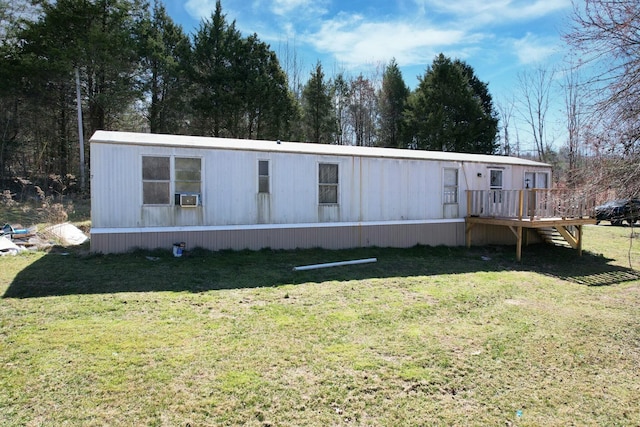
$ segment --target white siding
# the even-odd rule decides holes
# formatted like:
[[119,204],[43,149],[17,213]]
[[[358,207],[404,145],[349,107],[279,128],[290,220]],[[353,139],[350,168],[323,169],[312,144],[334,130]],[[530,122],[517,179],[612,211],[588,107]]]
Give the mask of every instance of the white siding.
[[140,159],[137,153],[137,147],[129,147],[123,148],[115,146],[92,144],[91,151],[91,200],[92,210],[91,214],[93,226],[104,226],[116,224],[126,227],[138,226],[141,213],[141,168]]
[[[550,167],[540,164],[507,164],[503,158],[496,158],[495,164],[472,161],[418,158],[382,157],[359,155],[360,151],[332,154],[324,147],[325,152],[314,153],[286,151],[280,149],[246,150],[212,146],[133,144],[91,141],[92,224],[94,228],[122,228],[176,226],[218,226],[259,224],[298,224],[422,220],[443,219],[443,168],[454,168],[459,170],[459,216],[466,215],[465,189],[488,190],[489,170],[494,167],[503,170],[504,189],[523,189],[525,172],[550,171]],[[141,166],[142,156],[198,157],[202,159],[202,205],[196,208],[182,208],[178,206],[142,206]],[[318,205],[318,167],[319,163],[333,163],[339,166],[339,205]],[[270,160],[270,194],[258,194],[258,160]]]

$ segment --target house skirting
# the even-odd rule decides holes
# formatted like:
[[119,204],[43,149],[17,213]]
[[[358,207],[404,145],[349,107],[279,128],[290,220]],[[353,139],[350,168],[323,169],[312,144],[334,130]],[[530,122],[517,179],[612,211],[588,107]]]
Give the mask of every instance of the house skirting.
[[[138,249],[172,248],[174,243],[185,242],[187,250],[197,247],[212,250],[240,250],[244,249],[257,250],[265,248],[278,249],[314,248],[339,249],[374,246],[381,247],[411,247],[419,244],[433,246],[463,246],[465,242],[465,222],[463,218],[438,220],[302,224],[274,224],[215,226],[116,228],[92,228],[91,233],[91,251],[98,253],[120,253]],[[483,244],[479,240],[475,244]]]

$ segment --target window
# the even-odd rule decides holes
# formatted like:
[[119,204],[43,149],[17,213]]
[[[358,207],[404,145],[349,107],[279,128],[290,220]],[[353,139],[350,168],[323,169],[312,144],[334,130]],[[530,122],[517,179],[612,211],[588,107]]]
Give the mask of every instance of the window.
[[493,193],[492,197],[494,203],[502,203],[502,198],[503,178],[503,170],[491,169],[490,172],[490,189]]
[[269,182],[269,160],[258,160],[258,193],[270,193]]
[[201,158],[185,158],[175,157],[175,192],[181,194],[200,194],[201,178]]
[[[142,163],[143,197],[143,205],[170,205],[172,184],[171,157],[142,156]],[[201,191],[201,158],[187,158],[175,157],[173,164],[173,190],[175,194],[174,203],[177,205],[181,204],[180,199],[180,194],[194,196],[193,200],[198,201]]]
[[544,172],[525,172],[525,188],[548,188],[548,174]]
[[456,169],[445,168],[443,172],[443,204],[454,204],[458,203],[458,170]]
[[170,204],[170,157],[159,157],[143,156],[142,161],[143,200],[144,205],[166,205]]
[[319,204],[338,204],[338,164],[319,164]]
[[502,174],[503,170],[490,170],[490,189],[493,190],[501,190],[503,186],[502,182],[503,180],[502,179],[503,175]]

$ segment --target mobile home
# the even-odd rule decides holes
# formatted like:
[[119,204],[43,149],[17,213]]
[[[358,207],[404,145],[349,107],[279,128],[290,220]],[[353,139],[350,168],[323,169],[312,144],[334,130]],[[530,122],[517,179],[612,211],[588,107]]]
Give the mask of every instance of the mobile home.
[[[373,246],[388,247],[408,247],[417,245],[465,245],[465,217],[468,211],[466,190],[515,190],[531,187],[548,187],[551,181],[551,167],[547,164],[512,157],[412,150],[202,137],[98,131],[91,137],[91,251],[105,253],[125,252],[137,248],[171,248],[175,242],[185,242],[188,248],[200,247],[213,250],[230,249],[286,249],[319,247],[332,249]],[[512,242],[509,232],[489,232],[477,229],[476,244]]]

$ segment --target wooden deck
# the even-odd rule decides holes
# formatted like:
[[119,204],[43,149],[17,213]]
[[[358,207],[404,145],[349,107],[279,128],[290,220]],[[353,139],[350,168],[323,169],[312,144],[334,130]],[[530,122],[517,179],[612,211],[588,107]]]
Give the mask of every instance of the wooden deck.
[[468,214],[465,219],[466,225],[466,243],[469,248],[472,243],[472,230],[475,225],[482,224],[508,227],[516,238],[516,257],[519,262],[522,256],[523,229],[555,229],[570,246],[575,249],[582,255],[582,226],[596,223],[594,216],[595,198],[588,196],[571,193],[566,190],[534,189],[522,190],[467,190],[467,204]]

